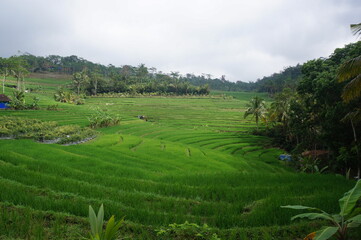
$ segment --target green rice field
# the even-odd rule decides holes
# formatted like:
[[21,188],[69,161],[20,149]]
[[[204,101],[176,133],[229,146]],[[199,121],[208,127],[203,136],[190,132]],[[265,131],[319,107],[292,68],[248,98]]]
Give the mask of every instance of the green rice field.
[[[106,219],[113,215],[118,219],[125,217],[125,225],[120,232],[125,239],[164,239],[157,235],[157,230],[172,223],[182,223],[186,221],[200,225],[206,224],[222,239],[302,239],[308,233],[318,229],[322,222],[291,222],[290,218],[298,212],[279,208],[289,204],[319,207],[329,212],[338,212],[338,200],[344,192],[353,187],[354,182],[333,174],[312,174],[298,173],[277,159],[283,150],[272,147],[272,139],[249,134],[256,124],[251,118],[243,119],[246,104],[255,93],[232,93],[216,92],[204,97],[180,97],[88,98],[85,105],[74,105],[55,102],[52,97],[54,90],[68,81],[45,79],[29,79],[29,83],[41,86],[42,91],[27,94],[28,101],[34,96],[40,98],[40,110],[26,110],[20,111],[6,110],[0,111],[0,116],[11,116],[57,122],[61,125],[77,124],[85,128],[89,123],[88,118],[98,109],[104,109],[110,113],[119,115],[122,120],[118,126],[99,129],[98,137],[86,143],[68,146],[38,143],[30,139],[10,140],[0,140],[0,239],[87,239],[90,226],[87,221],[89,204],[96,208],[104,204]],[[58,111],[46,110],[47,106],[58,104]],[[137,119],[139,115],[147,116],[148,121]],[[6,88],[8,94],[12,89]]]

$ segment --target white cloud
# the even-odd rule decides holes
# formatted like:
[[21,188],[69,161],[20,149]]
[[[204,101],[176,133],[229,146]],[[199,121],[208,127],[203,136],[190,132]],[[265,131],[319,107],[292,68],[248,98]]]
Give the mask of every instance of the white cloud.
[[0,9],[7,9],[0,16],[0,56],[8,56],[14,54],[19,50],[37,55],[69,55],[74,54],[95,62],[118,65],[145,63],[148,67],[153,66],[165,72],[174,71],[188,72],[197,74],[208,73],[218,77],[224,74],[231,80],[254,81],[258,78],[280,71],[284,67],[303,62],[310,59],[329,55],[334,49],[355,40],[349,29],[349,24],[359,22],[358,15],[361,9],[361,4],[356,1],[337,0],[276,0],[250,1],[228,0],[185,0],[181,1],[167,0],[112,0],[96,1],[76,0],[72,1],[18,0],[0,0]]

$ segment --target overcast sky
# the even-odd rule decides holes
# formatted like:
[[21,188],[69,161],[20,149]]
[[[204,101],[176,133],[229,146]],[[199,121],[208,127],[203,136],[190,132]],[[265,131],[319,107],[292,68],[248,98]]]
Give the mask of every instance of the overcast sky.
[[162,72],[178,71],[183,74],[188,73],[200,74],[208,73],[217,78],[224,74],[229,81],[252,81],[282,70],[285,67],[316,58],[329,56],[334,49],[357,40],[351,33],[349,24],[361,22],[361,0],[202,0],[56,0],[0,0],[0,57],[7,57],[24,51],[38,56],[57,55],[65,56],[76,55],[97,63],[119,66],[127,64],[138,66],[141,62],[150,67],[155,67]]

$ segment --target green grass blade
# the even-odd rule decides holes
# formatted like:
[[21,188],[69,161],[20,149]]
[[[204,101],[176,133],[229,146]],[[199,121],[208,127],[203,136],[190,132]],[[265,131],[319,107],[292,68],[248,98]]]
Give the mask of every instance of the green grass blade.
[[97,232],[97,220],[96,215],[92,207],[89,204],[89,221],[90,223],[92,236],[95,236]]
[[97,234],[98,232],[100,236],[102,234],[104,219],[104,209],[103,204],[102,204],[99,209],[97,219]]
[[116,232],[115,228],[114,230],[115,221],[114,214],[109,220],[106,226],[105,233],[105,240],[109,240],[114,239],[114,236]]

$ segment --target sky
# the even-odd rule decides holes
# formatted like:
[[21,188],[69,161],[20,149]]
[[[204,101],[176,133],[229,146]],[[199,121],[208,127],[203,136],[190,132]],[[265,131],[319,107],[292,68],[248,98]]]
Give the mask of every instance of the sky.
[[227,80],[249,82],[281,71],[286,67],[321,57],[327,57],[337,48],[359,40],[350,32],[350,23],[361,23],[361,0],[202,0],[60,0],[0,0],[0,58],[22,53],[28,53],[38,56],[58,55],[63,56],[76,55],[90,61],[106,65],[111,64],[116,66],[129,65],[136,66],[143,63],[148,67],[154,67],[163,72],[178,71],[182,74],[193,73],[197,75],[210,74],[214,77],[225,75]]

